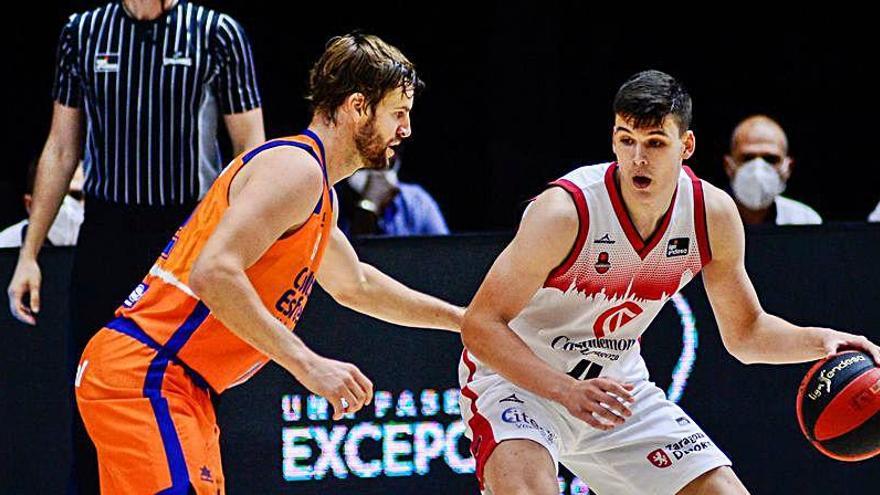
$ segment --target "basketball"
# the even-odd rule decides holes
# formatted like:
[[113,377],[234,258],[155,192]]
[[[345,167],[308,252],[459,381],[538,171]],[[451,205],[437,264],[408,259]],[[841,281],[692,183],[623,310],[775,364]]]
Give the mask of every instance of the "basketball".
[[801,430],[810,442],[821,452],[829,457],[842,461],[858,461],[867,459],[880,453],[880,370],[868,354],[857,351],[845,351],[826,358],[816,363],[807,373],[800,385],[797,396],[797,415]]

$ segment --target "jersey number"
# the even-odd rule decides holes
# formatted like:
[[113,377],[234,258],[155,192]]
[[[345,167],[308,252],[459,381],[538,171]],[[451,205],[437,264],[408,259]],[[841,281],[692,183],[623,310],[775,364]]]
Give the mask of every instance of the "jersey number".
[[586,359],[581,359],[567,374],[575,379],[586,380],[596,378],[599,376],[603,368],[602,366]]

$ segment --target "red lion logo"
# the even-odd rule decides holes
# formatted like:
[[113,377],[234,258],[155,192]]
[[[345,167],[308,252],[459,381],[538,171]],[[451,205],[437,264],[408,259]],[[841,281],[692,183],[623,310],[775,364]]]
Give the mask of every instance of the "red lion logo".
[[665,468],[671,466],[672,462],[668,455],[661,449],[658,449],[653,451],[647,455],[647,460],[657,468]]

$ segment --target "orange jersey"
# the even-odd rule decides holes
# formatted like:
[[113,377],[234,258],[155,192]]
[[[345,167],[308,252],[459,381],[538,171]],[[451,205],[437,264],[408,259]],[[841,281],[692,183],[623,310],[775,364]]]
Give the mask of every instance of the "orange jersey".
[[289,329],[293,330],[303,311],[315,280],[315,275],[331,233],[333,197],[327,178],[323,145],[317,135],[308,130],[300,135],[270,141],[235,158],[221,174],[189,218],[173,237],[143,281],[117,310],[117,319],[106,326],[133,336],[145,334],[167,353],[183,363],[197,382],[205,381],[216,393],[245,381],[269,361],[266,356],[238,337],[214,317],[188,286],[192,267],[229,205],[228,198],[231,183],[237,173],[260,152],[279,146],[295,146],[308,152],[324,170],[323,192],[313,212],[302,226],[292,233],[277,240],[246,273],[266,308]]

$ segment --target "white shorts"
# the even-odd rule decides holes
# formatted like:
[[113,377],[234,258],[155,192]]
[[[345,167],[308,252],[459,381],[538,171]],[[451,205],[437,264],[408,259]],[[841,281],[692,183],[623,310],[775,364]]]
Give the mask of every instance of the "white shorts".
[[527,439],[542,445],[548,450],[557,466],[560,462],[599,495],[638,494],[674,495],[697,477],[717,467],[731,465],[731,461],[681,408],[667,399],[663,391],[648,381],[639,382],[634,390],[635,402],[630,408],[633,413],[625,422],[608,431],[600,431],[571,415],[563,406],[519,388],[498,375],[493,374],[462,383],[461,411],[468,428],[466,433],[472,442],[471,449],[477,464],[477,475],[484,493],[489,494],[483,483],[483,469],[495,446],[504,440]]

